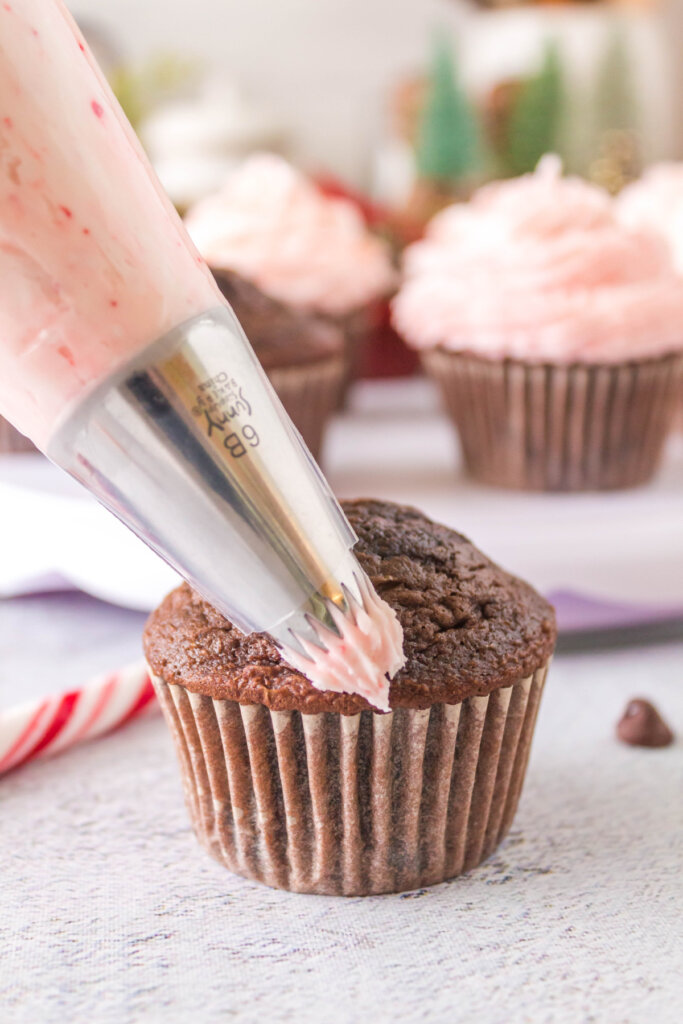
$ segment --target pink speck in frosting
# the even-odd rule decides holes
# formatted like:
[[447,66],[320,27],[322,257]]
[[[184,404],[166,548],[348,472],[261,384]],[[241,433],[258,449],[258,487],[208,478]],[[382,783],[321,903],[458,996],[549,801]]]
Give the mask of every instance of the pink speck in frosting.
[[76,365],[76,361],[73,353],[67,346],[63,345],[57,349],[58,354],[64,358],[68,362],[70,366],[74,367]]
[[82,230],[83,235],[88,236],[91,234],[90,229],[86,227],[85,226]]
[[33,28],[31,30],[34,37],[38,37],[39,36],[39,32],[37,29]]
[[104,114],[104,110],[101,104],[97,101],[93,100],[91,104],[92,109],[95,115],[99,118],[103,118]]
[[67,219],[71,219],[73,217],[73,213],[69,207],[62,205],[59,206],[60,211],[64,214]]
[[113,299],[111,300],[110,301],[110,306],[114,308],[118,307],[118,301],[114,299]]
[[8,3],[4,3],[3,6],[4,10],[8,12],[12,12],[12,8],[10,4]]
[[11,117],[7,116],[3,118],[3,124],[9,129],[13,128],[13,121]]
[[83,43],[79,40],[78,42],[79,48],[82,51],[80,52],[85,52],[85,47]]

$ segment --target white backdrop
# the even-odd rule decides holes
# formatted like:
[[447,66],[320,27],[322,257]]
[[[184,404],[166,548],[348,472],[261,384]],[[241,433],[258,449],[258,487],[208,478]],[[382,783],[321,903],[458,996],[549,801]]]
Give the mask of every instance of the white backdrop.
[[[206,58],[214,68],[234,77],[251,95],[266,102],[291,129],[300,155],[309,164],[330,167],[358,182],[367,181],[369,153],[377,139],[387,90],[396,79],[424,66],[434,25],[450,26],[459,43],[465,76],[476,87],[486,87],[493,73],[515,75],[558,27],[567,41],[567,55],[580,78],[604,40],[608,14],[600,4],[597,9],[558,8],[481,12],[458,0],[167,0],[68,0],[72,12],[100,22],[119,42],[126,55],[139,58],[155,50],[176,50]],[[674,61],[672,34],[661,33],[658,18],[632,12],[625,14],[638,67],[638,91],[654,157],[667,152],[672,146],[674,90],[670,83]]]

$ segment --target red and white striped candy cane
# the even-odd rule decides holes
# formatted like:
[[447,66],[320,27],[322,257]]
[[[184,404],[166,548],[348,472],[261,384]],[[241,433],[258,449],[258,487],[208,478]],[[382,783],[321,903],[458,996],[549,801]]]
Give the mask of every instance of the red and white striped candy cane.
[[99,678],[78,689],[55,695],[0,712],[0,775],[34,758],[51,756],[69,747],[117,729],[143,714],[158,710],[154,692],[145,662],[139,662],[114,673]]

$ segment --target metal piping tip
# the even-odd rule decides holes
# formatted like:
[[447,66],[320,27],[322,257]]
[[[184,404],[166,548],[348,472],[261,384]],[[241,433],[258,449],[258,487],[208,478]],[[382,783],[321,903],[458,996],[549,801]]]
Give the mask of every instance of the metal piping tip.
[[[363,589],[359,579],[359,573],[354,571],[349,575],[356,587],[357,593],[345,582],[326,584],[309,600],[309,608],[288,619],[284,641],[278,638],[278,631],[272,634],[282,645],[294,650],[310,663],[316,659],[311,647],[322,653],[329,653],[330,643],[344,638],[344,629],[339,617],[349,618],[350,624],[355,625],[357,621],[356,610],[363,605]],[[336,591],[336,600],[324,595],[331,590]]]
[[[333,632],[326,621],[309,613],[299,617],[305,623],[306,635],[302,634],[296,621],[290,618],[288,625],[295,644],[282,642],[283,654],[291,666],[301,672],[319,689],[361,695],[379,710],[389,711],[389,682],[405,662],[402,646],[403,633],[395,612],[381,600],[354,557],[354,566],[346,565],[347,571],[339,588],[343,603],[326,600],[326,610],[335,627]],[[360,597],[356,598],[347,580],[358,586]],[[309,640],[311,633],[315,633],[315,641]]]
[[309,627],[310,633],[310,642],[324,652],[328,651],[328,647],[323,641],[320,636],[320,630],[325,628],[321,622],[312,615],[307,613],[305,619]]
[[308,652],[310,647],[316,647],[324,654],[327,649],[322,644],[316,631],[309,623],[304,620],[304,626],[299,628],[289,627],[284,636],[274,636],[279,645],[293,650],[303,658],[313,662],[313,659]]
[[[298,616],[289,620],[287,625],[285,646],[293,649],[304,658],[313,663],[314,658],[308,648],[312,647],[324,654],[329,652],[329,645],[325,640],[326,635],[333,639],[342,639],[343,634],[334,613],[343,615],[351,614],[350,607],[345,600],[343,605],[334,603],[329,599],[321,599],[318,605],[323,614],[317,615],[310,611],[304,611]],[[274,633],[275,639],[282,643],[277,633]]]
[[[322,476],[287,417],[230,309],[219,307],[178,326],[92,388],[69,410],[50,441],[48,455],[85,484],[106,506],[183,575],[205,597],[244,632],[268,632],[283,646],[298,637],[319,647],[325,634],[338,639],[334,608],[346,615],[349,604],[341,580],[353,594],[356,562],[350,550],[357,539]],[[312,616],[313,624],[306,623],[304,612]]]
[[[355,607],[360,603],[358,596],[354,595],[347,585],[343,582],[342,587],[342,591],[346,604],[346,609],[342,609],[346,615],[346,613],[353,615]],[[354,573],[354,579],[358,586],[358,582]]]

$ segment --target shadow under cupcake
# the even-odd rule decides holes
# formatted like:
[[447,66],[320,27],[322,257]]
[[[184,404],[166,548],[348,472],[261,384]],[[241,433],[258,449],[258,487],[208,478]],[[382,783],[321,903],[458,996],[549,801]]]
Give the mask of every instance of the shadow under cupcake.
[[321,691],[285,662],[267,634],[243,635],[185,584],[169,595],[150,619],[145,630],[145,652],[180,761],[188,807],[199,841],[230,870],[268,885],[300,892],[352,895],[395,892],[444,881],[476,866],[493,852],[510,827],[523,784],[537,711],[556,634],[553,610],[531,587],[497,567],[460,535],[434,523],[414,509],[370,500],[344,503],[344,510],[359,538],[355,553],[379,594],[395,611],[403,627],[406,662],[390,686],[390,713],[380,713],[358,695]]

